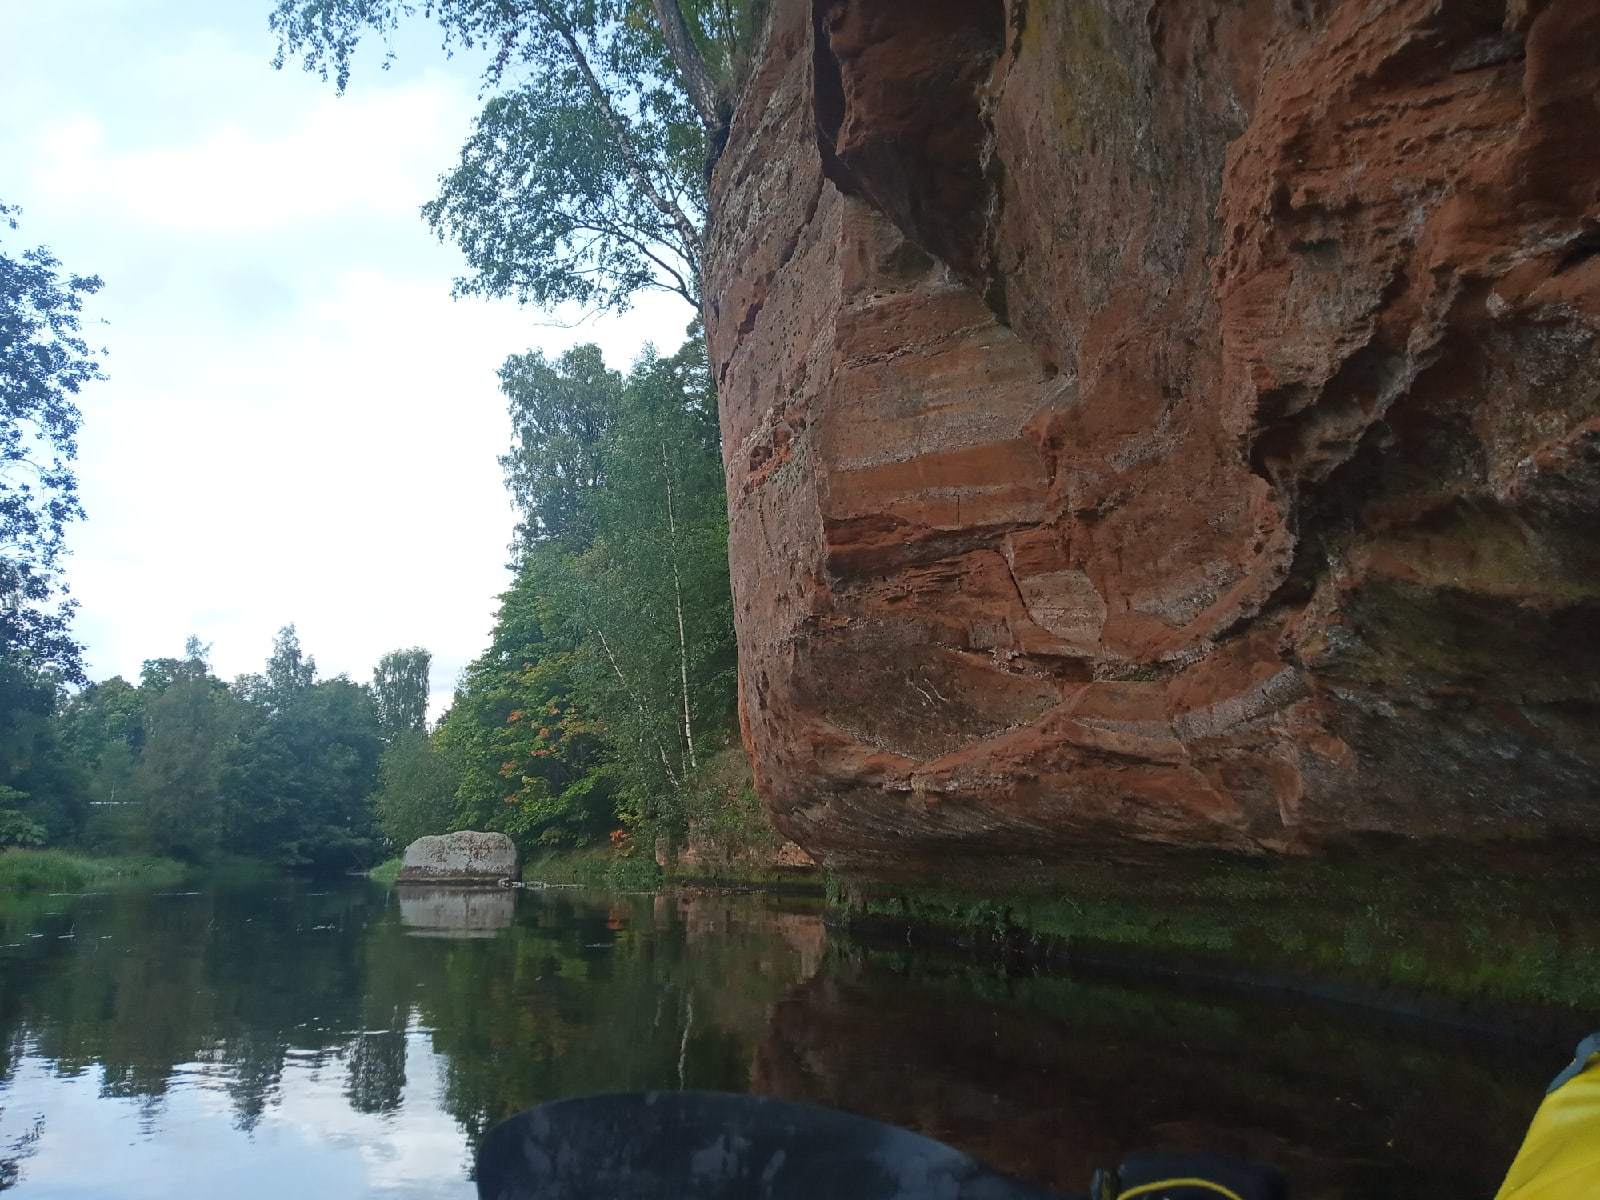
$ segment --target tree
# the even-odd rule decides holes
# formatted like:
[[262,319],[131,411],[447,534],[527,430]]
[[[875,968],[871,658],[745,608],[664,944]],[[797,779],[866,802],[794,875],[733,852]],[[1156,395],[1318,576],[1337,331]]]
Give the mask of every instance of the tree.
[[569,349],[553,365],[538,351],[509,357],[500,370],[501,388],[508,401],[513,433],[512,449],[500,461],[513,501],[522,516],[517,535],[524,549],[551,538],[581,549],[593,539],[589,498],[605,481],[603,448],[621,404],[623,381],[620,373],[606,368],[599,347],[589,344]]
[[382,744],[375,708],[366,689],[341,676],[284,693],[271,706],[257,705],[225,770],[223,784],[233,814],[231,847],[238,852],[291,867],[345,868],[370,863],[377,845],[369,798],[375,787]]
[[0,849],[15,847],[30,848],[41,846],[47,841],[48,831],[42,824],[28,817],[15,806],[26,799],[25,793],[0,785]]
[[58,714],[67,695],[60,676],[0,657],[0,788],[5,797],[0,808],[12,810],[43,831],[43,840],[53,843],[73,840],[81,834],[88,813],[84,776],[63,747]]
[[702,346],[695,340],[671,357],[648,352],[624,381],[605,370],[598,348],[581,346],[553,367],[541,359],[514,359],[502,376],[516,427],[516,445],[504,462],[525,536],[516,584],[503,598],[490,651],[471,666],[440,731],[440,743],[461,762],[457,822],[523,832],[529,839],[548,842],[586,836],[614,821],[676,822],[683,794],[709,746],[726,735],[734,708],[734,651],[726,551],[726,520],[714,394]]
[[574,666],[575,695],[603,722],[628,777],[633,818],[659,817],[659,801],[679,795],[701,761],[708,736],[724,732],[733,712],[735,658],[726,552],[726,514],[713,391],[701,344],[695,340],[669,358],[648,351],[630,372],[619,413],[604,447],[608,470],[607,486],[586,497],[596,538],[583,553],[544,562],[542,589],[559,599],[582,638],[582,652]]
[[266,666],[262,697],[269,706],[281,710],[289,706],[314,683],[316,675],[315,659],[302,653],[295,625],[290,624],[281,628],[274,641],[273,649]]
[[[609,744],[598,722],[574,700],[571,667],[576,648],[537,573],[524,568],[501,601],[489,649],[468,668],[436,735],[436,744],[459,771],[453,826],[506,832],[525,847],[581,844],[616,827],[616,773],[609,760]],[[553,543],[531,552],[530,560],[558,551]]]
[[[67,630],[73,607],[56,575],[67,523],[82,516],[73,464],[82,417],[75,398],[85,384],[105,377],[81,332],[82,301],[103,286],[99,277],[63,273],[58,259],[41,246],[12,255],[0,248],[0,656],[33,671],[55,670],[70,681],[82,680],[80,649]],[[0,231],[17,229],[19,209],[0,203]]]
[[192,657],[185,658],[160,691],[146,698],[143,719],[143,749],[132,782],[142,804],[143,840],[155,851],[193,861],[209,858],[224,843],[232,820],[221,789],[224,766],[238,736],[242,715],[238,703],[198,655],[201,647],[191,638]]
[[449,830],[455,812],[454,801],[460,777],[450,759],[436,749],[431,738],[418,731],[403,731],[394,737],[384,752],[379,765],[379,789],[374,798],[374,807],[379,826],[393,848],[399,851],[420,837]]
[[745,0],[531,0],[516,4],[491,0],[279,0],[269,20],[279,39],[276,66],[293,57],[345,89],[357,43],[369,31],[387,38],[418,12],[439,21],[447,46],[486,46],[495,52],[482,82],[489,97],[454,171],[423,213],[436,232],[459,243],[474,274],[458,281],[457,292],[509,296],[547,308],[570,300],[599,309],[625,307],[636,290],[667,289],[699,308],[706,165],[724,142],[732,98],[762,5]]
[[88,798],[94,806],[84,831],[85,841],[98,847],[121,848],[138,841],[137,813],[133,783],[144,739],[144,716],[147,694],[119,677],[87,685],[68,700],[58,719],[63,750],[85,775]]
[[371,690],[379,724],[385,736],[391,739],[405,732],[421,732],[426,729],[429,694],[431,653],[420,646],[406,650],[398,650],[385,654],[375,668]]

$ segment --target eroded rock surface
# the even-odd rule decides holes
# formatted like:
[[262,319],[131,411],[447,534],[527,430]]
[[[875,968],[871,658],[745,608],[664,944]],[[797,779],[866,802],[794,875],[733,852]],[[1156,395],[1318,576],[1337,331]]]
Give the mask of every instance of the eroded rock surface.
[[1075,853],[1140,843],[1299,853],[1363,835],[1491,841],[1600,833],[1600,7],[1589,0],[1081,0],[774,0],[769,30],[714,177],[707,316],[722,409],[745,732],[761,791],[782,830],[832,868],[993,882],[1048,876]]
[[419,838],[407,847],[397,882],[404,884],[438,884],[442,883],[494,885],[501,879],[518,877],[516,844],[506,834],[462,831]]

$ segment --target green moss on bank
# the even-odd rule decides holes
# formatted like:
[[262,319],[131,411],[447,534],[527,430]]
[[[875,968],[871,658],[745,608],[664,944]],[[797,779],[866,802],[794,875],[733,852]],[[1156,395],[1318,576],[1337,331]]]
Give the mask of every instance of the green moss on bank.
[[373,867],[367,874],[375,881],[385,885],[392,885],[395,881],[403,866],[403,859],[399,857],[393,857]]
[[155,887],[176,885],[190,874],[190,868],[174,860],[152,856],[97,857],[59,850],[10,849],[0,853],[0,891],[82,891],[141,886]]
[[651,855],[635,845],[630,844],[623,847],[599,846],[554,852],[525,864],[522,874],[524,881],[551,884],[572,884],[614,891],[643,891],[656,889],[662,883],[662,874]]
[[1481,868],[1459,861],[1370,860],[1316,863],[1178,858],[1135,867],[1094,864],[1077,869],[1070,883],[1048,892],[987,896],[949,890],[894,888],[835,881],[830,887],[830,903],[855,929],[917,930],[957,946],[1063,960],[1224,976],[1299,988],[1440,999],[1467,1005],[1526,1005],[1592,1008],[1600,1004],[1600,868],[1581,862],[1518,870]]

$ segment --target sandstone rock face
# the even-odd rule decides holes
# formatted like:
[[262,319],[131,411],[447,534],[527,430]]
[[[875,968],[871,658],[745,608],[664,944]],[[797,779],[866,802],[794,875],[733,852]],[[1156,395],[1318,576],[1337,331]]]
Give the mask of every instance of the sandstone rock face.
[[783,831],[834,868],[991,882],[1048,876],[1076,853],[1151,843],[1288,854],[1374,836],[1490,841],[1600,834],[1600,5],[1581,0],[778,0],[713,183],[706,314],[722,409],[744,727],[761,792]]
[[517,878],[517,852],[514,842],[505,834],[462,831],[417,839],[407,847],[397,883],[437,884],[444,883],[493,885],[503,878]]

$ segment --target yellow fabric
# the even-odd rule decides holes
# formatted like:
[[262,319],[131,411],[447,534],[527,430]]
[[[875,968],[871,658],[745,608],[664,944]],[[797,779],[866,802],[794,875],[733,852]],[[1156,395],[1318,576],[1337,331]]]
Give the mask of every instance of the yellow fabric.
[[1544,1099],[1496,1200],[1588,1200],[1600,1196],[1600,1058],[1591,1058],[1587,1068]]

